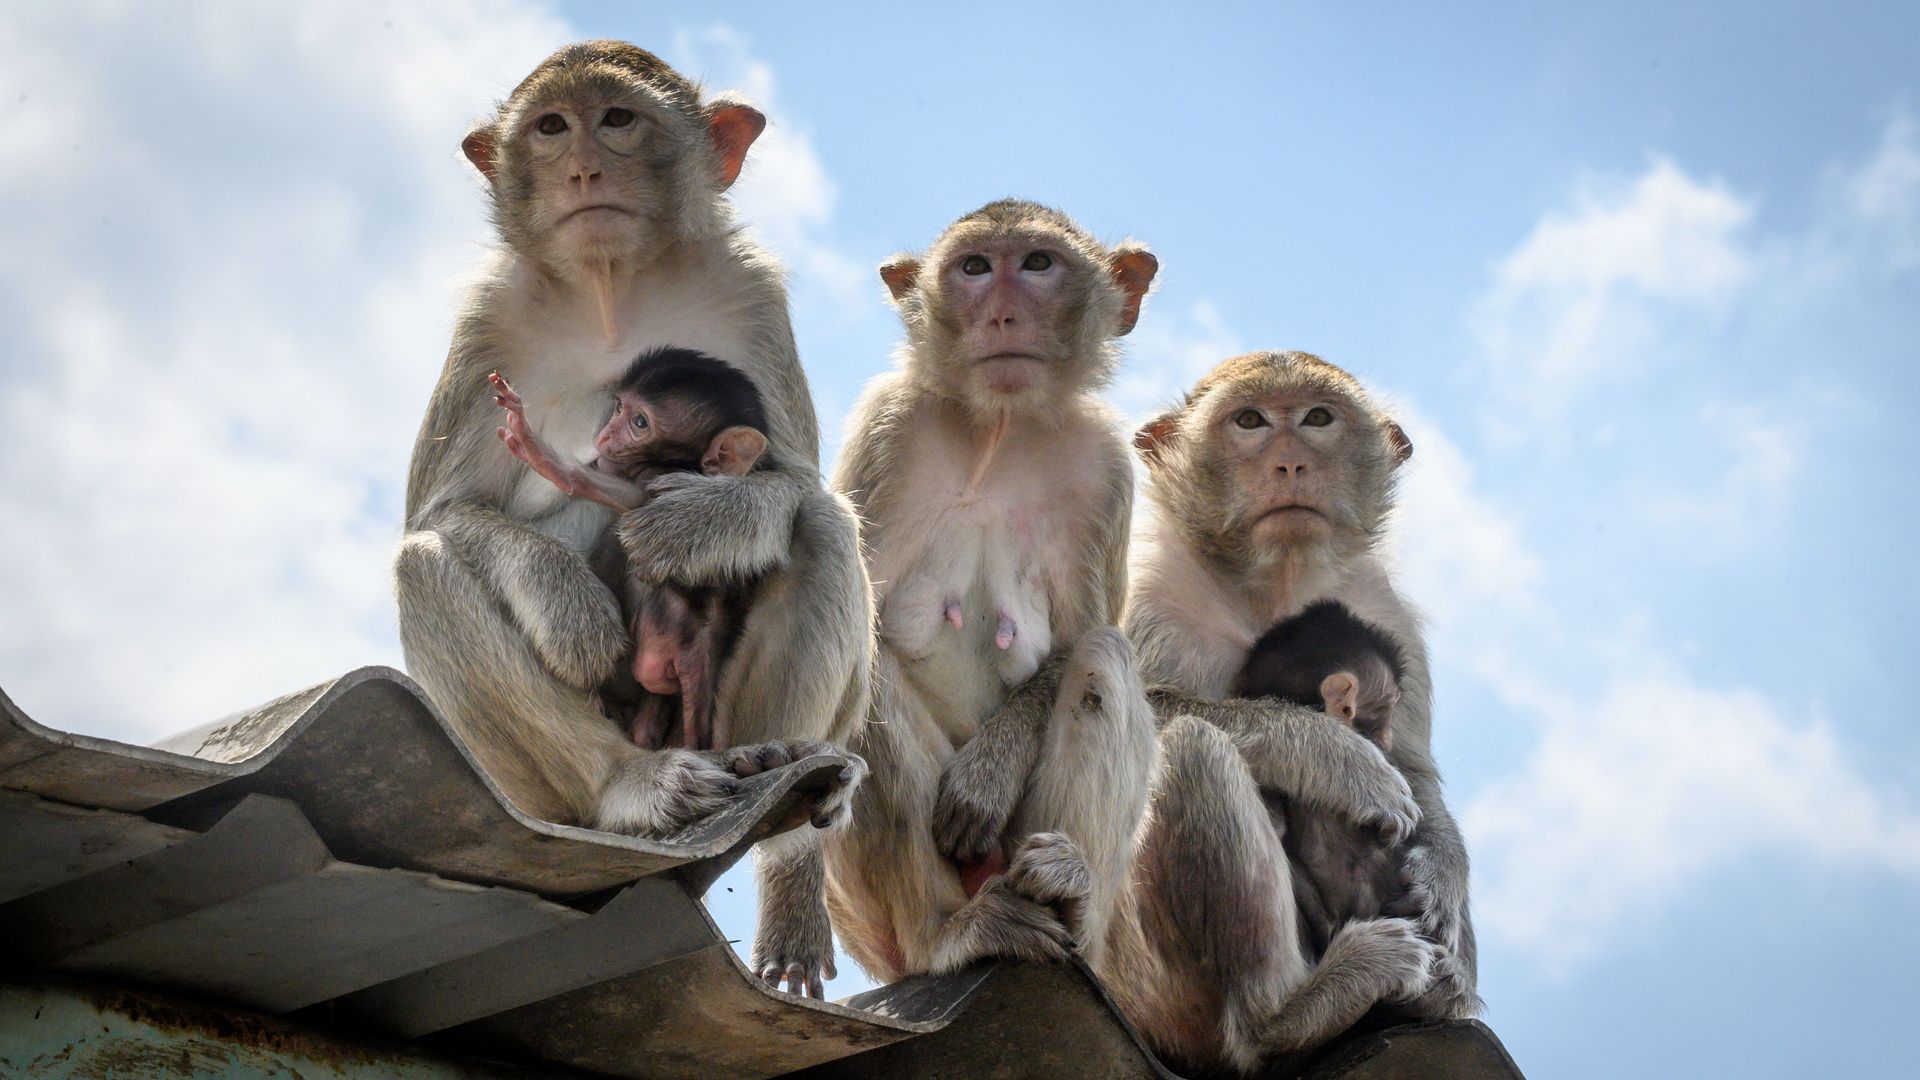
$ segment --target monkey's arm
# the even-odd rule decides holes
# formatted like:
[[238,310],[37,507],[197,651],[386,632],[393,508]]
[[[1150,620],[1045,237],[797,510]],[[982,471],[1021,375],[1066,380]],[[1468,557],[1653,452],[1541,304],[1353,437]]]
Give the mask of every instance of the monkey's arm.
[[1256,784],[1340,813],[1360,825],[1379,827],[1389,842],[1397,843],[1410,837],[1423,815],[1408,781],[1377,747],[1356,732],[1313,709],[1274,701],[1237,699],[1209,700],[1163,686],[1149,689],[1148,696],[1161,723],[1178,716],[1194,716],[1226,732],[1246,760]]
[[1477,950],[1468,903],[1469,862],[1463,836],[1444,802],[1440,779],[1424,750],[1401,763],[1423,814],[1405,852],[1403,873],[1408,893],[1383,913],[1414,918],[1423,934],[1443,949],[1434,965],[1432,986],[1416,1005],[1423,1015],[1439,1018],[1463,1018],[1478,1014],[1482,1007],[1477,992]]
[[625,513],[614,525],[633,574],[642,580],[695,586],[747,581],[787,562],[794,516],[810,493],[818,490],[818,475],[804,469],[781,466],[736,476],[675,472],[649,484],[646,503]]
[[471,499],[443,505],[421,525],[439,532],[486,581],[526,635],[543,664],[563,683],[590,692],[625,662],[631,648],[615,596],[592,571],[586,561],[560,541]]
[[936,847],[943,855],[962,862],[978,862],[998,851],[1004,831],[1034,769],[1068,655],[1064,650],[1055,653],[1034,675],[1013,692],[1001,710],[983,722],[975,736],[950,759],[941,775],[931,824]]

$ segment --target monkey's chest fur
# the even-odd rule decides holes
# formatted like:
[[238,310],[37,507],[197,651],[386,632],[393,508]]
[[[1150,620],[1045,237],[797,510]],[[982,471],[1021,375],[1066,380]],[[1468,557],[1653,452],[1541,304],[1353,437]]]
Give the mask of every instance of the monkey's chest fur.
[[1111,453],[1125,453],[1105,425],[1071,424],[1056,430],[1012,422],[975,486],[969,487],[982,438],[950,417],[928,416],[900,463],[900,484],[869,532],[883,643],[898,655],[908,684],[954,744],[963,743],[1054,650],[1092,629],[1101,508]]

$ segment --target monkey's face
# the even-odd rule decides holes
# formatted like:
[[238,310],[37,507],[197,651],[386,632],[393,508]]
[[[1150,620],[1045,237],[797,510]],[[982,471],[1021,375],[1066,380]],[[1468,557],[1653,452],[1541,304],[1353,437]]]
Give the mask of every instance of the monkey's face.
[[509,180],[501,193],[514,201],[512,222],[536,255],[551,263],[641,262],[651,258],[669,237],[678,203],[687,196],[677,165],[698,142],[688,116],[642,86],[614,80],[596,80],[567,94],[534,98],[510,115],[511,132],[502,172]]
[[690,410],[674,402],[653,402],[634,394],[622,392],[615,395],[615,411],[595,439],[595,447],[607,471],[637,480],[646,474],[682,469],[697,469],[705,445],[691,429],[698,423]]
[[1390,501],[1398,428],[1377,414],[1347,374],[1305,354],[1256,354],[1225,362],[1201,383],[1186,406],[1151,422],[1135,437],[1153,475],[1152,497],[1204,547],[1236,563],[1253,566],[1315,552],[1351,553],[1366,548],[1381,527]]
[[1157,268],[1157,259],[1136,244],[1108,250],[1054,210],[1009,200],[979,210],[949,227],[928,253],[923,274],[921,260],[900,256],[881,270],[908,327],[911,364],[915,374],[982,417],[1005,411],[1034,412],[1049,408],[1065,396],[1106,382],[1116,361],[1109,341],[1129,331]]
[[764,127],[764,116],[745,104],[725,99],[703,106],[693,85],[649,53],[621,42],[587,42],[559,50],[515,90],[493,121],[473,130],[462,143],[464,152],[492,185],[496,223],[510,247],[557,271],[641,266],[651,261],[673,240],[712,233],[720,214],[720,195],[738,175],[748,148]]

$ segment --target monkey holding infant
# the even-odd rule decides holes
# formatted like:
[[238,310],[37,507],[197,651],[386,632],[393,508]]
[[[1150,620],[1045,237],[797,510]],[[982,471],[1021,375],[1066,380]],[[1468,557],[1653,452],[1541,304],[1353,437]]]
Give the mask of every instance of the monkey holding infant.
[[[738,477],[768,464],[765,415],[758,393],[745,375],[717,359],[690,349],[658,348],[639,355],[613,389],[614,412],[593,442],[599,456],[588,466],[564,458],[534,434],[519,393],[497,372],[488,377],[507,419],[497,433],[511,453],[570,496],[595,501],[621,513],[646,503],[648,483],[675,471]],[[615,536],[608,532],[595,547],[589,562],[623,602],[636,647],[632,664],[602,685],[602,696],[626,723],[636,744],[656,750],[677,733],[679,745],[690,750],[726,750],[730,744],[729,718],[716,707],[719,675],[752,599],[758,576],[744,580],[648,582],[635,574]]]

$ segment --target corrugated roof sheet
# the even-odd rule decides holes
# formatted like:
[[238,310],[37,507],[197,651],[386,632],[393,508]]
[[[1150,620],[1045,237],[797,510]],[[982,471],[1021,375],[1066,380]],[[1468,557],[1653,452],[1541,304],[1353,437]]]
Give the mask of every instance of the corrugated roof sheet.
[[430,1044],[439,1051],[558,1065],[626,1077],[886,1076],[912,1075],[1165,1077],[1085,968],[978,967],[952,976],[914,978],[834,1005],[777,992],[748,973],[698,900],[703,890],[810,793],[827,785],[846,759],[825,754],[749,780],[734,806],[667,839],[646,840],[532,820],[505,801],[415,684],[392,669],[365,668],[147,748],[52,730],[33,722],[0,693],[0,941],[15,960],[65,973],[193,994],[272,1014],[307,1010]]

